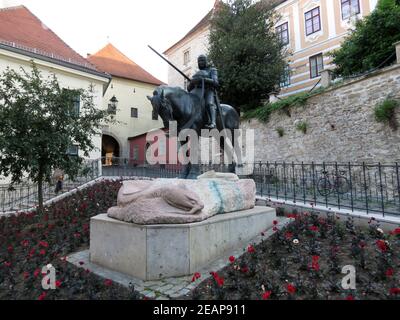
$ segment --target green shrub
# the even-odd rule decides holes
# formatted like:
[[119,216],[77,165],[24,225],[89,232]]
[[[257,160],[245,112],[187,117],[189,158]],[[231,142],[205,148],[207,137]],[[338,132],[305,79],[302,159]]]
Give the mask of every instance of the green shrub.
[[277,101],[273,103],[268,103],[256,109],[245,112],[243,118],[246,119],[250,119],[254,118],[259,120],[263,122],[269,122],[270,116],[273,112],[278,111],[282,112],[290,116],[290,112],[291,108],[298,106],[304,106],[307,102],[307,100],[316,93],[310,93],[302,93],[290,96],[286,98]]
[[376,106],[374,113],[375,113],[375,117],[378,122],[388,124],[393,130],[397,130],[398,129],[398,125],[395,113],[396,108],[399,106],[399,101],[392,99],[386,99],[384,102]]
[[346,38],[340,49],[330,53],[333,58],[333,63],[336,65],[335,74],[339,76],[349,76],[365,72],[378,67],[383,67],[389,65],[395,61],[396,57],[394,43],[400,41],[400,6],[396,0],[380,0],[375,10],[367,17],[356,22],[355,30]]
[[280,137],[282,138],[284,136],[285,132],[284,128],[280,127],[279,126],[276,130],[279,136]]
[[296,129],[304,134],[306,134],[308,129],[308,124],[305,122],[301,122],[297,124]]

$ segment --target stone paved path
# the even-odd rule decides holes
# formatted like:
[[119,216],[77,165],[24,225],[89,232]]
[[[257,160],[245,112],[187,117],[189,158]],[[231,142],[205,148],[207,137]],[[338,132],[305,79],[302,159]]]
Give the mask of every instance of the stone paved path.
[[[89,259],[89,250],[82,251],[71,255],[67,257],[67,261],[80,268],[88,269],[95,274],[105,279],[109,279],[126,287],[133,285],[136,291],[149,298],[154,298],[160,300],[164,300],[175,299],[190,294],[192,290],[196,288],[201,282],[210,277],[210,272],[216,272],[222,269],[229,264],[229,257],[233,256],[237,258],[245,253],[247,245],[242,248],[237,249],[227,253],[201,270],[197,271],[202,275],[197,281],[192,282],[193,275],[176,278],[167,278],[157,281],[144,281],[131,276],[107,269],[91,263]],[[257,245],[262,241],[272,236],[274,232],[271,228],[258,236],[247,244]],[[282,218],[277,217],[277,221],[279,222],[278,227],[281,228],[290,222],[290,219]]]

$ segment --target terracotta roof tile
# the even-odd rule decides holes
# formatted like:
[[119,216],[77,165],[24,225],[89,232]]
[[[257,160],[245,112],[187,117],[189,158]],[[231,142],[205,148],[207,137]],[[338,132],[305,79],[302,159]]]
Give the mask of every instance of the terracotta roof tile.
[[115,77],[119,77],[157,85],[165,84],[159,80],[146,71],[126,56],[115,47],[111,44],[109,44],[95,54],[89,56],[88,60],[93,64],[100,70],[108,73]]
[[0,44],[13,47],[58,60],[82,66],[93,70],[97,69],[70,47],[30,11],[24,6],[18,6],[0,9]]

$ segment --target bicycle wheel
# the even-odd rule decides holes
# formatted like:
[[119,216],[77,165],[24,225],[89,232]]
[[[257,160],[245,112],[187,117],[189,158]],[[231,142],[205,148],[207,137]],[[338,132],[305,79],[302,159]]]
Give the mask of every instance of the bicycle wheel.
[[347,178],[343,177],[337,177],[335,180],[335,190],[338,194],[342,195],[348,193],[350,189],[350,186],[348,181]]
[[330,179],[324,178],[320,178],[317,185],[317,189],[320,195],[325,196],[323,197],[328,196],[331,192],[331,190],[332,186],[329,180]]

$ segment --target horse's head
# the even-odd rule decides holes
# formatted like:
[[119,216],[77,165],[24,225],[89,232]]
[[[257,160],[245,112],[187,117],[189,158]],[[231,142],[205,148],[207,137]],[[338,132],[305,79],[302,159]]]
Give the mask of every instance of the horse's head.
[[147,96],[147,97],[150,101],[152,105],[154,112],[160,116],[166,129],[169,129],[169,122],[174,120],[173,117],[173,110],[171,104],[171,102],[165,96],[164,88],[161,86],[156,89],[153,93],[153,97]]

